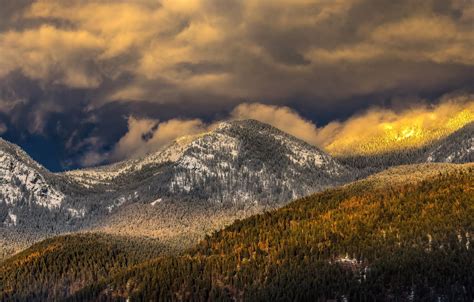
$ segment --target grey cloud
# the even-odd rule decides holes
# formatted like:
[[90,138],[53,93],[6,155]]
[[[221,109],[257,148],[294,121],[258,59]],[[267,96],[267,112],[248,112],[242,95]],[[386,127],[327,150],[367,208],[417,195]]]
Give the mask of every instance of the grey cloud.
[[227,114],[240,103],[249,102],[292,106],[310,120],[326,115],[325,120],[343,117],[375,105],[392,105],[392,99],[426,99],[434,104],[440,95],[454,91],[472,92],[474,88],[474,57],[471,52],[474,41],[474,2],[461,0],[390,1],[386,0],[344,0],[324,1],[283,0],[275,1],[258,0],[238,1],[201,0],[125,1],[0,1],[0,93],[0,112],[8,129],[17,128],[26,133],[59,136],[73,153],[84,148],[94,153],[87,162],[97,161],[127,131],[127,116],[160,120],[201,118],[208,121]]

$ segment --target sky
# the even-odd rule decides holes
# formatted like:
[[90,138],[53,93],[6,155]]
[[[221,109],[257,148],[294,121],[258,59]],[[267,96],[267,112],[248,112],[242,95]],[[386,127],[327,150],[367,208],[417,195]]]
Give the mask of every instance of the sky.
[[108,0],[95,1],[89,0],[0,0],[0,135],[24,148],[32,157],[54,172],[102,164],[139,156],[159,148],[178,136],[206,131],[220,120],[252,118],[268,122],[310,143],[334,153],[365,150],[355,138],[365,139],[366,147],[389,133],[388,145],[415,136],[420,131],[427,134],[410,144],[421,144],[436,136],[451,132],[474,118],[474,0],[225,0],[142,0],[130,1]]

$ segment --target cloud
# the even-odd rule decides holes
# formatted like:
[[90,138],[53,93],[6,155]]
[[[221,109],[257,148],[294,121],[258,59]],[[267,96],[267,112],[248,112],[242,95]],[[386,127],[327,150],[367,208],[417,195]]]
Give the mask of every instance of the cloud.
[[465,28],[450,18],[441,16],[417,16],[379,25],[364,39],[355,43],[329,49],[315,47],[310,49],[306,54],[313,62],[329,62],[334,63],[349,62],[353,63],[379,60],[396,59],[414,61],[429,61],[439,63],[456,63],[468,65],[474,65],[474,56],[471,49],[474,44],[474,33],[472,28]]
[[6,125],[2,122],[0,122],[0,135],[4,134],[7,130],[8,129]]
[[2,51],[2,56],[0,56],[0,78],[19,68],[25,75],[34,79],[41,79],[48,82],[64,84],[70,87],[95,87],[100,83],[100,78],[97,73],[89,72],[87,67],[93,65],[93,58],[97,53],[103,42],[88,32],[86,31],[74,31],[58,29],[48,25],[44,25],[36,29],[32,29],[19,32],[10,31],[5,33],[0,34],[0,48]]
[[[373,93],[400,87],[415,79],[421,84],[417,90],[450,85],[473,70],[474,58],[471,50],[474,40],[472,25],[472,13],[474,4],[470,1],[448,0],[442,5],[433,0],[415,4],[410,1],[400,1],[395,5],[389,1],[369,0],[333,1],[253,0],[241,1],[229,0],[225,5],[215,0],[170,1],[72,1],[44,0],[35,2],[16,11],[16,26],[0,33],[0,76],[19,69],[27,76],[45,81],[50,85],[59,83],[74,88],[99,88],[101,94],[95,98],[95,102],[144,100],[162,103],[183,101],[183,95],[205,91],[214,96],[213,100],[200,100],[209,103],[234,99],[269,100],[276,102],[297,95],[310,99],[344,99],[356,94]],[[130,81],[121,85],[104,85],[126,75]],[[429,65],[425,73],[414,73],[417,64]]]
[[100,153],[96,151],[89,151],[91,152],[87,152],[80,158],[79,162],[82,168],[83,167],[88,167],[95,166],[101,164],[110,160],[109,155],[108,153]]
[[[419,105],[398,112],[390,109],[378,108],[372,108],[365,112],[351,117],[344,121],[334,121],[322,127],[318,127],[312,122],[304,118],[290,107],[268,105],[256,103],[246,103],[238,105],[230,114],[226,120],[254,119],[271,125],[300,139],[325,150],[331,154],[337,156],[380,153],[414,147],[419,147],[439,138],[446,136],[470,122],[474,122],[474,96],[460,96],[443,98],[438,105]],[[157,150],[179,137],[196,134],[211,130],[219,121],[207,124],[198,119],[187,120],[173,119],[163,122],[151,119],[138,119],[134,117],[128,117],[128,131],[117,143],[109,159],[116,160],[138,157]],[[98,154],[92,153],[87,158],[104,160]]]
[[[427,106],[438,103],[437,97],[450,92],[474,93],[474,58],[471,50],[474,43],[474,2],[461,0],[394,1],[390,0],[275,0],[160,0],[123,1],[119,0],[19,0],[3,2],[0,17],[0,115],[4,116],[9,131],[18,133],[17,138],[37,134],[64,144],[64,161],[72,161],[86,153],[103,154],[110,151],[127,130],[128,122],[123,116],[142,117],[160,123],[178,118],[182,121],[201,119],[208,121],[228,116],[241,103],[264,103],[273,106],[261,111],[280,113],[286,110],[287,118],[293,118],[296,112],[282,107],[287,106],[304,110],[306,118],[288,129],[313,144],[322,145],[325,139],[311,124],[346,118],[355,112],[364,111],[376,105],[387,105],[394,98],[426,99]],[[90,156],[86,163],[101,162],[101,156]],[[124,158],[135,150],[124,151],[113,156]],[[338,123],[331,123],[333,131],[342,131]],[[86,140],[91,137],[98,137],[99,145]],[[73,142],[65,144],[77,129]]]
[[111,159],[116,160],[139,157],[151,152],[158,150],[175,139],[182,136],[203,132],[206,128],[203,122],[197,119],[191,120],[186,120],[172,119],[161,123],[157,120],[147,119],[138,119],[134,117],[128,117],[128,132],[119,140],[111,154]]
[[316,125],[312,122],[303,118],[295,111],[288,107],[267,105],[255,103],[251,104],[244,103],[236,107],[231,113],[231,119],[254,119],[274,126],[280,129],[313,145],[318,145],[321,143],[318,139],[318,131]]

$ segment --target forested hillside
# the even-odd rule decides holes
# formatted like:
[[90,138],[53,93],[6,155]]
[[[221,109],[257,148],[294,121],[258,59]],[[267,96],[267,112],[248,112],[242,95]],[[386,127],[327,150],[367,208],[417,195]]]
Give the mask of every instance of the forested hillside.
[[186,256],[167,257],[144,264],[108,281],[107,287],[83,292],[84,297],[100,294],[108,297],[129,296],[137,300],[159,299],[188,300],[286,300],[343,299],[408,300],[413,299],[472,300],[474,293],[474,254],[471,245],[474,228],[474,170],[472,164],[466,169],[438,175],[422,182],[381,187],[367,181],[303,198],[282,209],[240,221],[206,239]]
[[[128,266],[119,260],[103,265],[102,259],[117,257],[95,255],[92,248],[90,263],[99,263],[99,266],[86,266],[102,273],[93,278],[94,283],[80,282],[76,274],[69,285],[62,280],[62,292],[52,291],[51,273],[67,267],[64,263],[83,263],[74,258],[43,257],[38,259],[56,259],[53,266],[35,266],[26,261],[34,249],[23,253],[9,260],[2,270],[3,299],[28,299],[42,294],[42,298],[63,296],[78,301],[96,298],[107,300],[194,300],[312,300],[318,299],[381,300],[472,300],[474,293],[474,255],[471,242],[474,231],[474,164],[450,165],[445,164],[398,167],[365,180],[300,199],[283,208],[238,221],[225,229],[209,236],[194,248],[181,255],[148,257],[142,262],[125,249],[118,259],[127,258]],[[46,250],[53,240],[40,243]],[[79,267],[70,271],[84,272]],[[78,284],[72,291],[71,284]]]
[[101,281],[128,267],[159,255],[165,252],[162,245],[155,239],[123,237],[100,234],[74,234],[47,239],[12,257],[0,264],[0,301],[18,300],[25,301],[47,301],[69,296],[85,286]]

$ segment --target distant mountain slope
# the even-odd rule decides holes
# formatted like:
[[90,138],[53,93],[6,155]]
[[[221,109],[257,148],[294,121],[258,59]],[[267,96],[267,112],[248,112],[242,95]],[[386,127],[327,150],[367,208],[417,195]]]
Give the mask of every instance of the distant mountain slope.
[[218,203],[268,203],[283,202],[335,184],[342,183],[352,179],[352,173],[324,152],[273,127],[253,120],[222,122],[214,131],[194,136],[181,138],[159,151],[140,159],[131,160],[100,168],[67,172],[66,174],[88,187],[106,185],[116,189],[125,184],[140,195],[157,199],[203,200]]
[[[27,203],[50,208],[58,208],[65,196],[50,183],[51,174],[43,167],[30,158],[21,148],[0,138],[0,198],[6,205],[17,205],[21,203]],[[16,224],[16,219],[14,213],[9,213],[9,223]]]
[[430,162],[442,162],[465,163],[474,161],[474,122],[468,124],[444,138],[440,139],[420,148],[403,150],[380,154],[363,156],[365,155],[338,157],[336,158],[339,162],[356,169],[363,170],[368,174],[394,166]]
[[20,147],[0,139],[0,259],[27,246],[33,242],[41,239],[48,235],[54,235],[62,232],[77,229],[77,220],[83,218],[84,211],[79,201],[81,198],[76,189],[82,190],[74,182],[67,178],[52,173],[29,157]]
[[[2,172],[0,207],[0,234],[4,243],[14,237],[13,246],[1,246],[5,253],[29,244],[37,238],[82,230],[101,230],[118,234],[138,235],[142,233],[172,239],[179,235],[179,241],[185,239],[191,244],[216,227],[222,227],[233,220],[283,205],[291,200],[322,189],[348,182],[358,176],[357,171],[345,167],[320,150],[273,127],[253,120],[224,122],[208,133],[178,139],[166,147],[142,158],[130,160],[103,167],[73,171],[59,174],[51,173],[33,161],[18,147],[3,141],[0,157],[0,168]],[[199,225],[190,229],[193,221],[202,221]],[[183,230],[188,230],[192,234],[187,236]]]
[[454,163],[470,162],[474,162],[474,123],[470,123],[444,139],[436,143],[427,151],[424,159],[428,162],[456,162]]
[[[50,271],[61,271],[67,262],[55,261],[58,257],[83,259],[66,243],[54,249],[61,240],[52,239],[39,244],[7,261],[0,273],[0,279],[4,281],[3,299],[26,299],[40,294],[43,300],[60,297],[76,301],[96,299],[103,300],[197,300],[282,300],[286,301],[323,299],[354,300],[374,299],[379,300],[472,300],[474,293],[471,273],[474,268],[472,244],[474,206],[472,197],[474,180],[474,164],[424,164],[393,168],[360,181],[300,199],[280,209],[241,220],[203,240],[200,244],[183,255],[159,257],[125,267],[108,263],[107,267],[122,267],[107,278],[100,278],[92,285],[75,281],[81,278],[84,267],[78,267],[69,283],[64,283],[64,275],[53,275]],[[89,263],[101,263],[103,257],[92,253]],[[38,246],[51,252],[37,255],[34,262],[28,260],[38,252]],[[57,285],[61,285],[63,296],[58,296]],[[123,257],[129,258],[127,250],[122,250]],[[54,261],[51,266],[39,264]],[[76,285],[72,291],[70,283]]]
[[7,255],[22,249],[30,243],[43,238],[45,233],[55,234],[59,225],[65,230],[68,220],[67,216],[73,215],[78,212],[74,207],[67,205],[67,197],[62,189],[67,185],[67,180],[51,173],[32,159],[19,147],[0,138],[0,259]]

